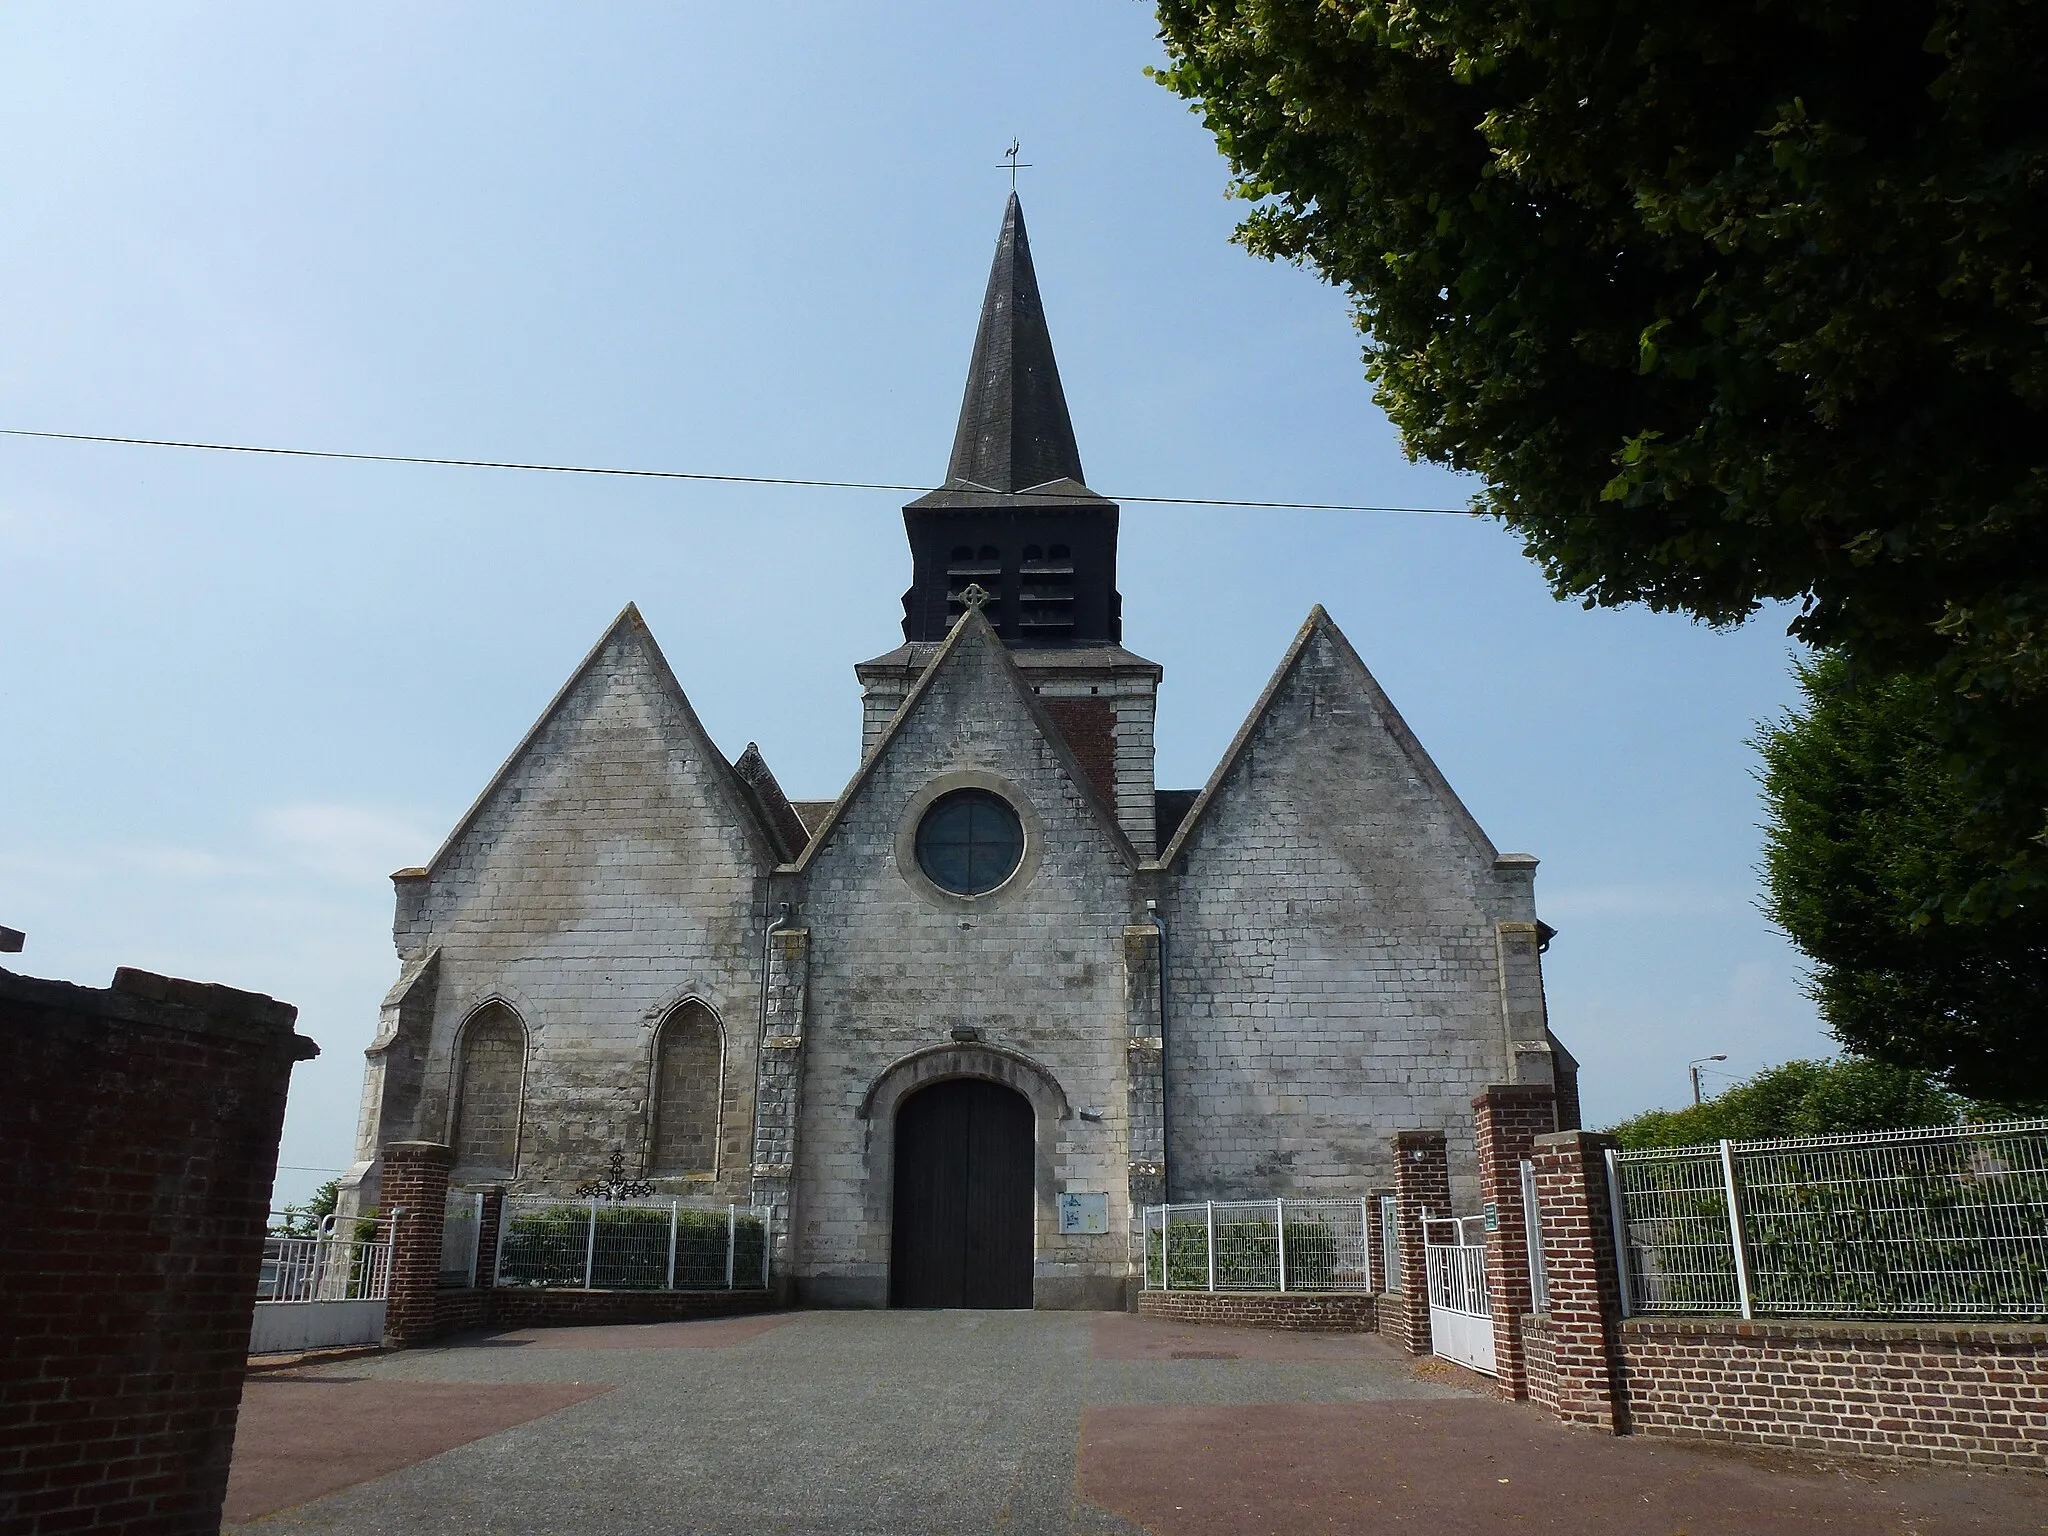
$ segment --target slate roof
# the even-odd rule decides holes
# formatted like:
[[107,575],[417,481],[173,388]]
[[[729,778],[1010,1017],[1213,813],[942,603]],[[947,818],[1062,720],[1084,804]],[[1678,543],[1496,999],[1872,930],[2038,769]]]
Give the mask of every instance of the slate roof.
[[947,476],[948,486],[1010,493],[1067,480],[1081,496],[1089,495],[1039,293],[1020,202],[1014,192],[1009,197],[977,331],[968,379]]
[[755,809],[775,840],[780,861],[789,862],[799,855],[809,838],[808,829],[784,794],[756,744],[750,741],[742,755],[732,763],[733,772],[753,800]]

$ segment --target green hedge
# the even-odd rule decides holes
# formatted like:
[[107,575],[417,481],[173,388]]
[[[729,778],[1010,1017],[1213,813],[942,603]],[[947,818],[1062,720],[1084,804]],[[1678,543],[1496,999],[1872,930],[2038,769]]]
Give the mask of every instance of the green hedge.
[[[1273,1218],[1230,1216],[1216,1219],[1216,1289],[1235,1291],[1280,1290],[1278,1230]],[[1363,1277],[1340,1269],[1340,1244],[1337,1230],[1327,1219],[1289,1214],[1286,1224],[1287,1289],[1308,1291],[1336,1289],[1340,1281],[1355,1282]],[[1174,1216],[1163,1247],[1171,1268],[1171,1289],[1204,1289],[1208,1283],[1208,1224],[1204,1218]],[[1148,1238],[1146,1283],[1149,1288],[1160,1289],[1166,1280],[1159,1232],[1155,1228]]]
[[[508,1213],[498,1273],[498,1284],[582,1288],[591,1235],[590,1206],[567,1204]],[[589,1283],[593,1289],[646,1290],[667,1288],[671,1212],[663,1208],[598,1206],[596,1213],[595,1248]],[[722,1212],[686,1209],[676,1212],[675,1290],[725,1289],[728,1219]],[[757,1214],[739,1214],[733,1236],[733,1276],[736,1289],[760,1288],[765,1225]]]

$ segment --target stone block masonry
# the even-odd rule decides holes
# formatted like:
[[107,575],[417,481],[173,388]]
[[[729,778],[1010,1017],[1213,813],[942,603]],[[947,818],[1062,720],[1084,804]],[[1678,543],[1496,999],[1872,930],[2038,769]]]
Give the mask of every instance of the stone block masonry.
[[0,1356],[0,1528],[23,1535],[79,1530],[173,1536],[218,1531],[241,1394],[290,1068],[318,1048],[292,1031],[297,1009],[268,997],[123,968],[106,991],[0,972],[0,1183],[0,1290],[7,1316]]

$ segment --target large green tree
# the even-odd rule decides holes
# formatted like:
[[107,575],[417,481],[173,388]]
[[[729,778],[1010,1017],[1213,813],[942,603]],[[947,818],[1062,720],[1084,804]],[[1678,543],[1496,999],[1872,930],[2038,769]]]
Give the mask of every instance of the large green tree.
[[1484,477],[1481,506],[1514,526],[1559,593],[1593,604],[1642,603],[1728,625],[1775,599],[1801,603],[1793,633],[1876,675],[1918,670],[1936,680],[1927,719],[1958,780],[1956,835],[1980,856],[1967,886],[1917,891],[1921,910],[1973,920],[2048,894],[2048,210],[2048,4],[2024,0],[1159,0],[1165,84],[1194,103],[1253,207],[1237,237],[1255,254],[1306,263],[1352,294],[1377,397],[1415,455]]
[[1726,1139],[1737,1141],[1899,1129],[1957,1123],[1973,1106],[1921,1072],[1854,1057],[1844,1059],[1791,1061],[1756,1074],[1704,1103],[1675,1111],[1651,1110],[1609,1128],[1625,1148],[1679,1147]]
[[2008,1105],[2048,1102],[2048,1031],[2041,1012],[2048,993],[2048,922],[2036,902],[1962,923],[1925,910],[1921,892],[1967,887],[1985,877],[1985,855],[1954,837],[1964,795],[1929,722],[1937,689],[1922,675],[1871,678],[1825,653],[1799,672],[1804,702],[1759,737],[1767,809],[1765,866],[1771,914],[1813,961],[1811,991],[1835,1037],[1860,1054],[1905,1070],[1937,1073],[1963,1094]]

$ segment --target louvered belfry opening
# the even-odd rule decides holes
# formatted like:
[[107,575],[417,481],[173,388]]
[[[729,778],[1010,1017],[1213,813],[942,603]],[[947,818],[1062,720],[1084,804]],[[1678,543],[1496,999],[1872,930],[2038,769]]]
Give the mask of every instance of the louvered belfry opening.
[[945,485],[904,508],[914,565],[912,586],[904,596],[904,636],[909,642],[942,640],[965,610],[964,594],[971,584],[990,594],[982,612],[1011,646],[1117,643],[1121,636],[1120,598],[1114,585],[1119,508],[1087,488],[1042,304],[1020,204],[1013,193],[1008,203],[983,304]]
[[1034,1247],[1034,1114],[1028,1099],[999,1083],[978,1079],[951,1079],[921,1090],[902,1102],[896,1116],[890,1305],[901,1308],[1031,1308]]

